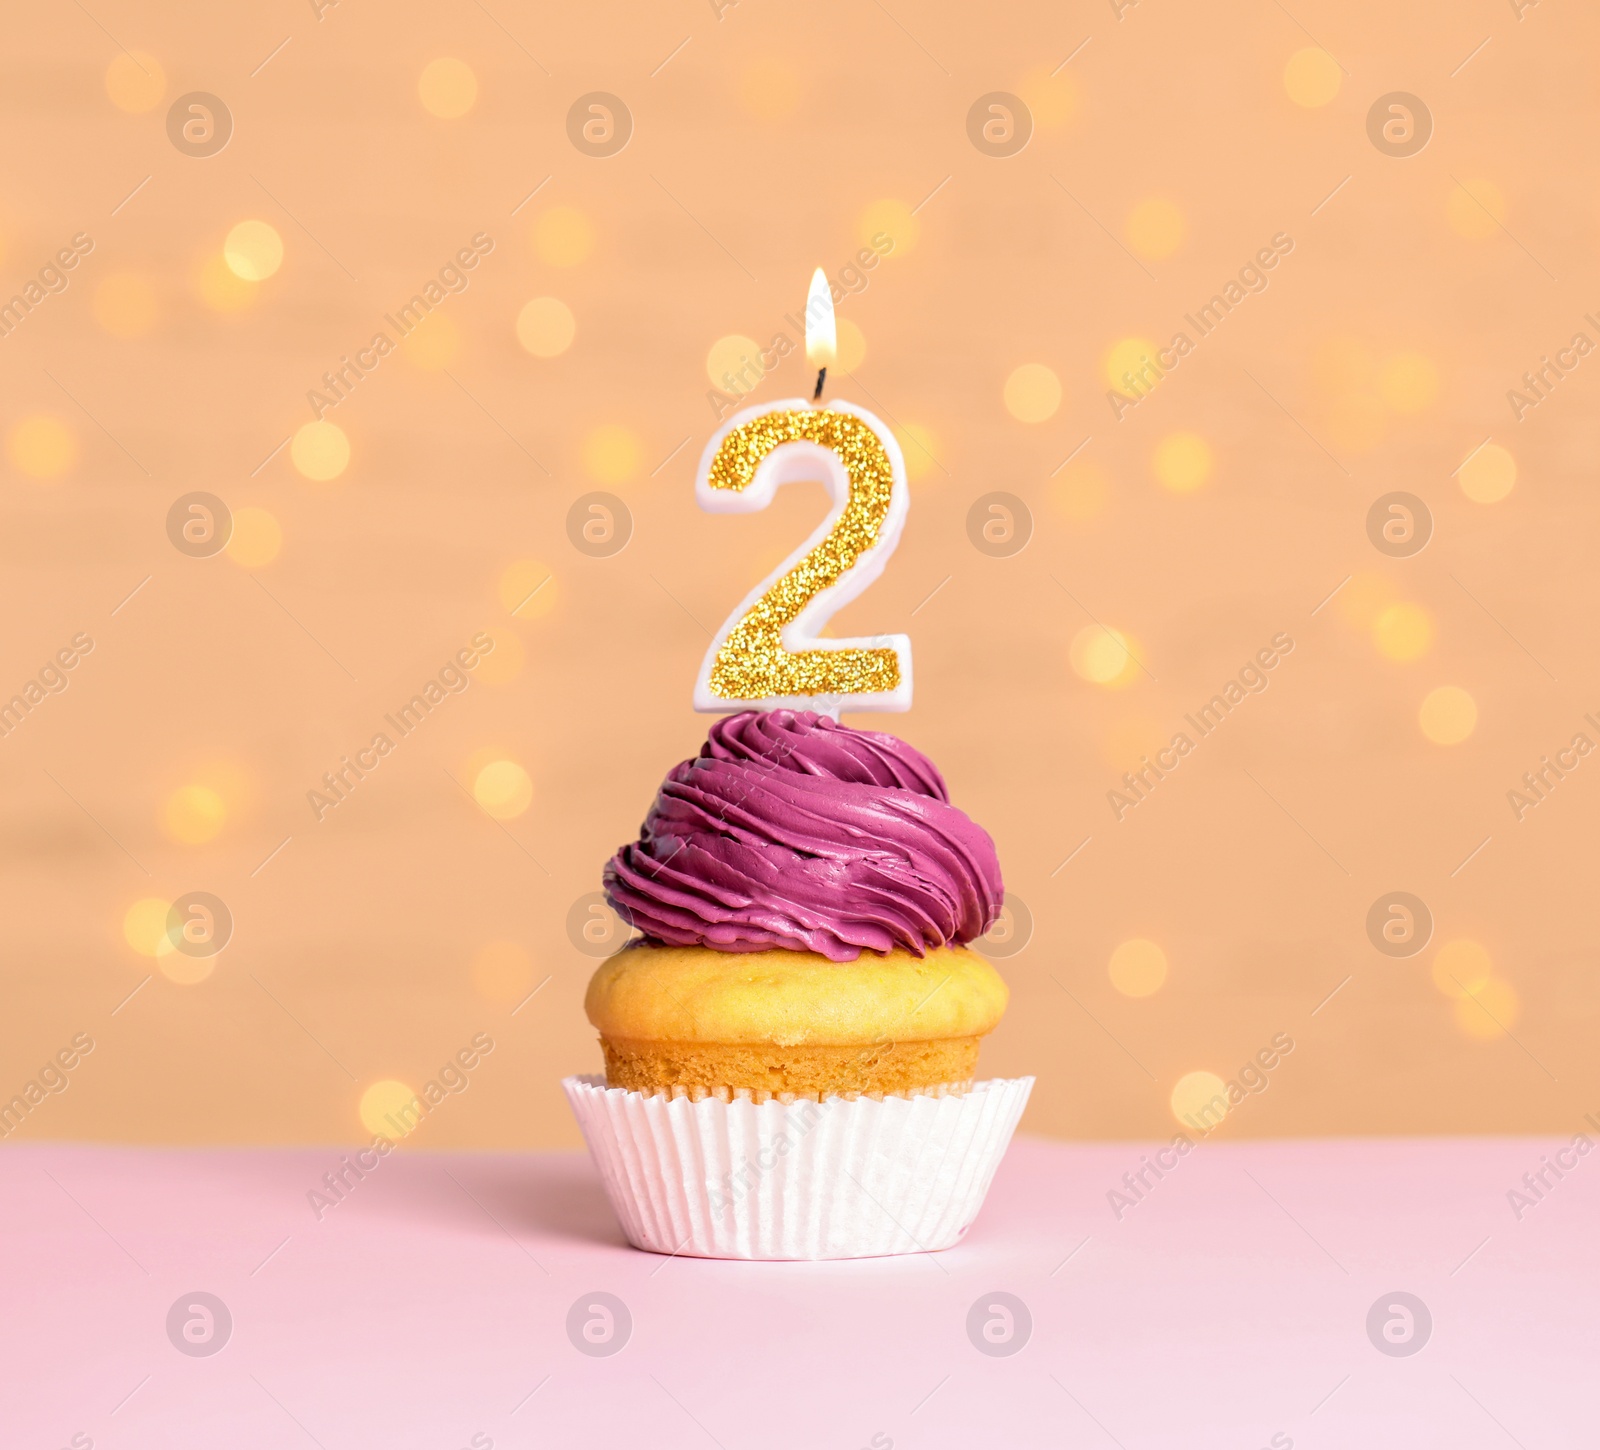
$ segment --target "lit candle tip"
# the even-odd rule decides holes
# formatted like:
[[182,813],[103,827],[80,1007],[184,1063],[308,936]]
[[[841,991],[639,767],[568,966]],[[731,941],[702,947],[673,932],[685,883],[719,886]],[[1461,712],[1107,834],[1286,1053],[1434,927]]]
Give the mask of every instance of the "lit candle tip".
[[829,282],[822,268],[817,268],[811,281],[806,309],[806,356],[809,363],[819,369],[834,365],[837,355],[837,337],[835,315]]

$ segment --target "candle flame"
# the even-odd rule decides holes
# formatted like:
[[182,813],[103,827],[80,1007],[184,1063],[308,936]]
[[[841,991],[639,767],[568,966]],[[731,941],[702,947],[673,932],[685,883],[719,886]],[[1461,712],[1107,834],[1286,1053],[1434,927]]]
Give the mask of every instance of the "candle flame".
[[825,368],[835,364],[837,356],[837,336],[834,310],[829,283],[823,270],[818,267],[811,281],[805,315],[806,325],[806,358],[811,367]]

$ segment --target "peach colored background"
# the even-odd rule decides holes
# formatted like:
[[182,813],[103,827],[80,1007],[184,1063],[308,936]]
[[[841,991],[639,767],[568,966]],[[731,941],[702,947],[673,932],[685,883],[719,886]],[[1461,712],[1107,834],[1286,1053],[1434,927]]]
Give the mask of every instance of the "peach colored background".
[[[0,1097],[81,1031],[98,1044],[21,1134],[148,1141],[263,1142],[360,1138],[360,1094],[379,1078],[419,1085],[480,1030],[497,1047],[417,1137],[431,1146],[575,1145],[557,1079],[599,1061],[580,1001],[593,962],[568,939],[566,917],[707,723],[687,703],[707,631],[820,516],[821,491],[793,487],[763,516],[699,514],[692,472],[712,427],[706,354],[727,333],[769,342],[819,263],[834,273],[887,217],[897,246],[841,311],[865,336],[866,358],[832,389],[924,439],[909,527],[885,577],[837,620],[838,632],[911,632],[918,704],[889,725],[939,761],[959,803],[996,835],[1010,890],[1032,910],[1032,939],[1000,963],[1015,993],[985,1069],[1040,1076],[1025,1128],[1066,1137],[1169,1134],[1173,1083],[1197,1068],[1227,1076],[1281,1031],[1298,1045],[1224,1129],[1232,1135],[1574,1130],[1599,1101],[1593,837],[1600,763],[1579,770],[1518,823],[1505,794],[1596,711],[1596,360],[1516,423],[1504,394],[1600,307],[1595,21],[1569,6],[1296,4],[1018,6],[990,14],[951,4],[582,6],[270,3],[249,14],[99,0],[11,15],[1,64],[0,279],[8,296],[77,231],[95,239],[69,284],[0,342],[0,431],[59,418],[78,457],[54,482],[5,459],[0,686],[8,696],[79,630],[96,648],[0,746],[6,933]],[[352,447],[343,476],[314,484],[273,449],[310,418],[305,392],[479,231],[496,243],[427,341],[387,359],[331,414]],[[1107,402],[1103,357],[1123,337],[1166,338],[1278,231],[1296,246],[1250,299],[1119,424]],[[319,825],[304,794],[478,630],[494,632],[497,660]],[[1120,822],[1106,793],[1278,631],[1296,642],[1271,682]],[[205,980],[183,984],[124,939],[130,905],[200,889],[230,904],[236,934]],[[260,567],[178,553],[164,531],[172,500],[196,489],[274,516],[283,545]],[[198,283],[235,223],[253,217],[280,233],[282,269],[221,312]],[[968,141],[967,109],[990,90],[1028,97],[1037,128],[1021,155],[990,158]],[[167,141],[167,106],[194,89],[223,97],[237,129],[220,155],[194,160]],[[1422,896],[1437,923],[1427,951],[1393,960],[1366,938],[1368,906],[1396,889]],[[1436,524],[1423,553],[1388,559],[1366,537],[1371,502],[1397,488],[1425,499]],[[1436,131],[1416,157],[1383,156],[1365,133],[1371,102],[1395,89],[1424,97]],[[620,555],[586,558],[567,537],[572,500],[601,488],[625,499],[635,532]],[[568,142],[567,109],[594,89],[623,97],[636,129],[620,155],[595,159]],[[973,501],[997,489],[1025,500],[1035,531],[1020,554],[987,558],[966,532]],[[1088,683],[1070,667],[1072,640],[1096,620],[1127,635],[1144,664],[1121,689]],[[1432,985],[1436,947],[1467,939],[1493,960],[1495,1021]],[[577,319],[572,348],[543,360],[517,346],[517,312],[533,296],[559,297]],[[470,799],[475,770],[494,757],[526,767],[532,806],[498,823]],[[1107,960],[1130,937],[1158,942],[1171,965],[1162,990],[1137,1000],[1114,990]],[[1517,487],[1497,504],[1466,498],[1454,470],[1489,436],[1517,459]],[[125,46],[160,62],[162,99],[140,115],[113,106],[104,79]],[[1471,738],[1441,747],[1419,731],[1420,702],[1439,685],[1461,686],[1479,708]],[[441,55],[471,66],[479,94],[460,120],[426,113],[417,79]],[[1174,432],[1206,440],[1212,476],[1189,494],[1162,487],[1151,459]],[[147,330],[118,338],[96,318],[99,288],[129,273],[155,300]],[[1150,197],[1176,205],[1185,239],[1169,257],[1136,257],[1127,220]],[[1032,425],[1006,411],[1006,378],[1032,362],[1061,379],[1060,409]],[[1290,57],[1318,44],[1337,59],[1339,94],[1312,108],[1285,93]],[[1426,611],[1432,644],[1409,662],[1384,657],[1380,618],[1397,603]],[[202,785],[227,812],[210,841],[173,839],[172,795]],[[501,580],[519,562],[552,582],[514,618]],[[757,386],[752,402],[796,395],[811,381],[795,356]],[[572,266],[549,261],[563,218],[593,238]],[[472,968],[493,940],[526,954],[497,978]]]

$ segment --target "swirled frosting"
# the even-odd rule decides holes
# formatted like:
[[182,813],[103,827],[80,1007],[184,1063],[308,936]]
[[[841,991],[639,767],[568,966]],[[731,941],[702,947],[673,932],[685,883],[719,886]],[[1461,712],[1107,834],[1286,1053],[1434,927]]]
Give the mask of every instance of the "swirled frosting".
[[890,734],[853,729],[806,710],[737,713],[714,723],[700,755],[673,768],[663,784],[637,839],[617,852],[604,871],[605,894],[620,914],[655,942],[734,952],[777,948],[816,952],[836,961],[854,960],[863,949],[885,952],[900,946],[921,956],[928,948],[969,942],[985,933],[1000,912],[1004,888],[990,835],[950,803],[943,777],[927,757]]

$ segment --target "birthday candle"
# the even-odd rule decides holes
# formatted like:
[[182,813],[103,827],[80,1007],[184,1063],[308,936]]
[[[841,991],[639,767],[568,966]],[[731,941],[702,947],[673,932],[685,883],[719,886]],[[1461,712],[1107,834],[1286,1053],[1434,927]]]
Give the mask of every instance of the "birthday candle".
[[716,633],[702,663],[693,696],[696,710],[713,712],[790,707],[825,711],[907,711],[913,697],[910,640],[904,633],[842,640],[820,637],[832,615],[879,576],[898,542],[910,503],[903,455],[891,431],[869,411],[843,402],[820,405],[827,366],[835,360],[836,340],[833,306],[826,278],[819,268],[812,281],[806,315],[807,359],[820,369],[814,398],[784,400],[737,412],[711,437],[702,456],[695,489],[700,506],[712,512],[754,512],[766,507],[784,483],[821,479],[829,491],[833,507],[814,533],[747,596]]

